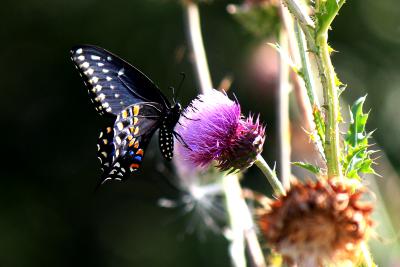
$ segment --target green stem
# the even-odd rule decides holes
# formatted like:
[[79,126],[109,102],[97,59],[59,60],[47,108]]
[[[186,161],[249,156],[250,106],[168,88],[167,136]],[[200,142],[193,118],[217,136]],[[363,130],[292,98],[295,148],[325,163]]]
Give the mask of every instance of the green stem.
[[338,91],[335,79],[335,74],[331,60],[329,51],[329,47],[327,42],[328,36],[327,31],[323,34],[319,34],[316,39],[316,42],[319,49],[318,58],[321,60],[323,71],[321,79],[325,81],[323,85],[325,107],[327,110],[325,121],[326,130],[325,131],[325,151],[328,169],[328,177],[341,176],[340,151],[338,118],[339,116],[339,106]]
[[[343,0],[338,3],[334,12],[330,12],[328,16],[323,18],[323,23],[319,24],[317,29],[311,24],[304,19],[305,13],[297,12],[295,7],[301,5],[295,0],[283,0],[298,21],[305,35],[307,43],[308,49],[315,54],[315,62],[319,72],[320,76],[321,85],[323,89],[324,101],[324,106],[327,110],[325,118],[325,138],[324,147],[328,169],[328,177],[341,176],[339,137],[338,117],[339,115],[339,103],[337,91],[337,87],[335,81],[335,73],[331,61],[329,51],[329,47],[327,42],[328,38],[328,31],[331,23],[344,2]],[[321,3],[317,2],[318,10],[314,11],[318,13],[320,8],[327,2]]]
[[303,79],[307,94],[311,107],[311,111],[314,124],[317,136],[314,137],[314,142],[323,159],[327,160],[324,152],[323,143],[325,139],[325,126],[322,115],[320,106],[316,92],[313,74],[305,42],[304,41],[304,36],[301,30],[298,22],[294,22],[294,29],[296,41],[298,47],[298,51],[300,55],[301,65],[301,76]]
[[303,26],[314,28],[315,26],[313,21],[309,15],[307,14],[306,10],[302,4],[301,4],[296,0],[282,0],[283,3],[285,3],[290,12],[294,15],[295,18],[299,20],[300,24],[305,25]]
[[296,0],[281,0],[287,7],[290,12],[299,23],[306,37],[308,47],[310,51],[314,52],[318,51],[317,50],[314,39],[315,33],[315,25],[313,21],[307,13],[304,7]]
[[311,67],[307,53],[307,50],[303,39],[303,35],[299,28],[299,26],[298,22],[295,22],[294,29],[296,37],[297,45],[298,45],[301,62],[302,66],[301,67],[301,71],[302,77],[305,83],[305,86],[307,93],[311,106],[315,106],[319,107],[318,99],[315,92],[314,83]]
[[274,191],[274,192],[277,196],[286,194],[285,190],[283,186],[277,177],[275,171],[271,169],[264,159],[261,155],[258,155],[256,160],[255,163],[260,170],[261,170],[268,180],[272,187]]

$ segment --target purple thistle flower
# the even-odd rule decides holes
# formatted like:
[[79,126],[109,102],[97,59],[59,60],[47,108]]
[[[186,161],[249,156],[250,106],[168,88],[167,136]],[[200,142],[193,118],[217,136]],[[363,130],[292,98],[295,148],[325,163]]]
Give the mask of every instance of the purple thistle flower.
[[176,130],[181,136],[188,147],[181,145],[177,145],[177,153],[180,159],[188,162],[196,166],[204,167],[208,166],[214,161],[221,170],[242,170],[251,166],[255,161],[258,154],[262,152],[263,145],[265,137],[265,127],[261,125],[258,117],[254,122],[253,115],[246,118],[241,115],[241,109],[239,103],[231,100],[223,93],[216,90],[212,90],[204,94],[198,96],[185,111]]

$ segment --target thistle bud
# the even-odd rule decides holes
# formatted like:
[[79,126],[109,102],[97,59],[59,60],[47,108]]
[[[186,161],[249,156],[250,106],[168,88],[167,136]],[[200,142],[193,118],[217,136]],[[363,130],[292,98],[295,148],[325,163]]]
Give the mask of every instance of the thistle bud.
[[196,166],[204,167],[209,166],[212,162],[216,162],[216,166],[223,171],[228,170],[242,170],[248,168],[255,162],[257,155],[261,153],[265,138],[265,130],[264,126],[260,124],[259,119],[255,119],[251,116],[246,118],[241,115],[241,109],[239,103],[231,100],[223,93],[216,90],[210,90],[210,91],[197,97],[184,112],[181,117],[180,124],[176,129],[182,138],[185,144],[177,147],[180,158]]

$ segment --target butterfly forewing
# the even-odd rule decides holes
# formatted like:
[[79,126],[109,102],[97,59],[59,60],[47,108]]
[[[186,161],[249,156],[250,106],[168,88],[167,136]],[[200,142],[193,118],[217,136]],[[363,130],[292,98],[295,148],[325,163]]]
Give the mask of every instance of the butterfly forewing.
[[71,58],[88,88],[90,98],[100,114],[110,114],[115,120],[113,127],[108,127],[101,132],[98,142],[98,155],[103,172],[100,183],[110,180],[123,180],[128,177],[128,174],[139,169],[142,163],[144,154],[151,138],[157,129],[160,129],[159,134],[160,149],[165,159],[171,160],[173,155],[173,128],[179,119],[181,108],[177,102],[173,107],[153,82],[137,69],[117,56],[99,47],[88,45],[83,45],[72,48],[71,53]]
[[74,47],[71,51],[71,58],[88,88],[89,95],[97,110],[100,114],[109,113],[116,115],[124,109],[132,104],[140,102],[156,102],[168,106],[169,102],[162,94],[155,84],[141,72],[128,63],[121,59],[117,56],[99,47],[87,45]]

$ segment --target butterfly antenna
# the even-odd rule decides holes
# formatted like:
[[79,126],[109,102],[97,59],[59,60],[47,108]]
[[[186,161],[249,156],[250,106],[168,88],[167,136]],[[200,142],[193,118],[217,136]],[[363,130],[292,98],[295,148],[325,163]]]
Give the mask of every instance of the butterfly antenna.
[[175,98],[177,97],[182,87],[184,81],[186,77],[185,73],[183,72],[180,73],[181,77],[181,80],[178,87],[177,92],[177,94],[173,97]]
[[175,88],[171,86],[171,87],[168,88],[171,90],[172,90],[172,95],[173,95],[172,99],[174,104],[176,104],[175,92]]

